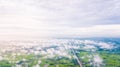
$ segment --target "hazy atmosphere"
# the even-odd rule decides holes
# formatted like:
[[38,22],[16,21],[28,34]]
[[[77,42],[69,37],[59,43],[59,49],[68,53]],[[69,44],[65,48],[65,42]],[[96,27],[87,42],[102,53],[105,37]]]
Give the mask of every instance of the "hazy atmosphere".
[[0,67],[120,67],[120,0],[0,0]]
[[31,38],[39,38],[43,37],[47,38],[56,37],[71,37],[69,38],[76,37],[120,37],[120,0],[0,0],[0,39],[7,39]]

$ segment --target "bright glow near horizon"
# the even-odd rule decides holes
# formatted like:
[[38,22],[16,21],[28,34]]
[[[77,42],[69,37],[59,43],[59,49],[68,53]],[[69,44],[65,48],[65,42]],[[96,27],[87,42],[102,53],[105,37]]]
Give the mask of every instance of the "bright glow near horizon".
[[118,0],[111,0],[107,1],[103,0],[63,0],[0,0],[0,35],[1,39],[22,38],[29,38],[54,37],[119,37],[120,35],[120,1]]

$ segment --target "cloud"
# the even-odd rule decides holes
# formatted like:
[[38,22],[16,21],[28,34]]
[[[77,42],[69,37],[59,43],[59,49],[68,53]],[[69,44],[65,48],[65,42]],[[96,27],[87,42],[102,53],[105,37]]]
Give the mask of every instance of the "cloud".
[[65,37],[69,36],[74,37],[119,37],[120,36],[119,32],[120,33],[119,29],[120,31],[120,24],[118,25],[97,25],[88,27],[80,28],[73,28],[71,29],[69,28],[65,30],[65,28],[63,32],[62,30],[62,33],[66,34]]
[[[4,35],[8,29],[8,31],[11,30],[12,32],[7,32],[8,34],[13,32],[13,33],[19,32],[17,31],[21,30],[22,35],[27,32],[28,35],[28,33],[32,36],[36,35],[38,37],[41,32],[41,35],[46,34],[43,36],[52,36],[57,37],[55,36],[65,37],[63,36],[72,37],[83,37],[87,35],[88,36],[93,37],[91,36],[99,37],[104,36],[108,37],[111,36],[115,37],[119,35],[119,27],[114,29],[114,27],[119,26],[120,24],[119,15],[120,17],[120,1],[118,0],[111,0],[107,1],[103,0],[73,0],[50,0],[0,0],[0,33],[1,31]],[[115,31],[114,34],[112,34],[106,35],[109,33],[114,33],[110,31]],[[34,34],[30,32],[38,33],[40,33],[38,34]],[[111,25],[112,28],[109,27]],[[107,27],[110,29],[106,29]],[[103,29],[104,27],[105,29]],[[32,31],[29,31],[30,30]],[[45,33],[42,33],[43,32]]]

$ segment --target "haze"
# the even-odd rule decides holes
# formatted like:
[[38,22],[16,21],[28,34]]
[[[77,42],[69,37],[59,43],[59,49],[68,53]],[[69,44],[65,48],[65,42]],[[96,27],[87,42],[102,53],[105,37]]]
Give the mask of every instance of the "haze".
[[91,37],[119,37],[120,35],[120,0],[0,0],[0,39],[27,39],[48,38],[52,38],[57,37],[55,38],[63,37],[67,37],[71,38],[74,37],[78,38]]

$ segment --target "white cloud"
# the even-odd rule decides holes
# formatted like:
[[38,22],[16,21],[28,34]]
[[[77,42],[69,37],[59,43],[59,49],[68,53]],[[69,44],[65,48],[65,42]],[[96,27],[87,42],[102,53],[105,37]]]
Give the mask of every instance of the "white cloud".
[[94,26],[87,27],[81,28],[73,28],[71,29],[69,28],[65,30],[64,28],[65,31],[61,32],[63,33],[67,34],[66,35],[67,38],[67,35],[73,37],[71,36],[76,37],[119,37],[120,35],[120,25],[96,25]]
[[[111,0],[107,1],[103,0],[73,0],[50,0],[0,0],[0,36],[4,36],[3,37],[7,34],[7,36],[20,35],[20,36],[24,35],[35,36],[39,36],[62,37],[115,37],[119,36],[120,32],[119,33],[120,25],[120,19],[119,21],[120,13],[120,1],[118,0]],[[111,34],[108,33],[113,33]],[[110,24],[112,25],[109,25]],[[112,32],[113,31],[115,32]]]

